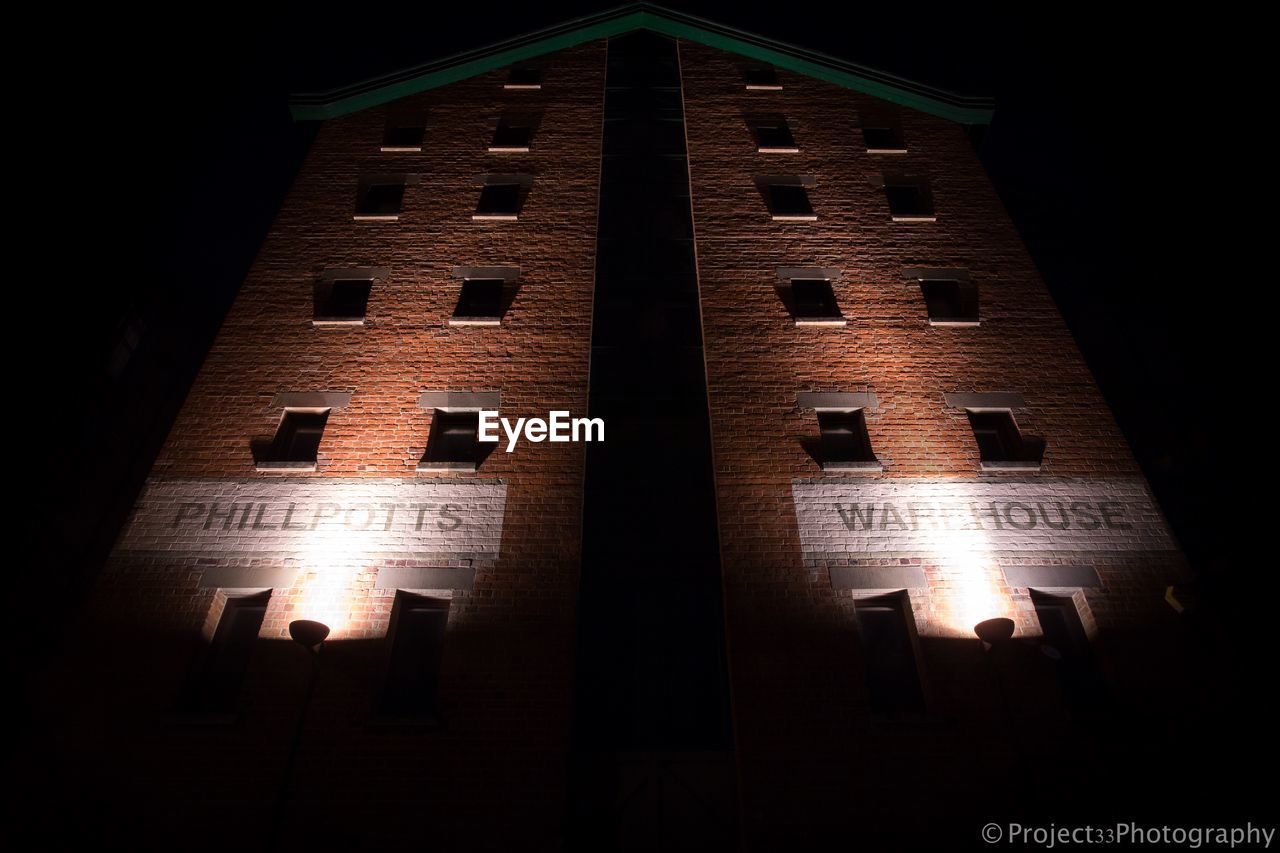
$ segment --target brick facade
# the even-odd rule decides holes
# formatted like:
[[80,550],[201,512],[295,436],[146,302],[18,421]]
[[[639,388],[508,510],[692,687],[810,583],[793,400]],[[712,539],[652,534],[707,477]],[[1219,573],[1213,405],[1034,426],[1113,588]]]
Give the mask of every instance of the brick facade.
[[[1015,754],[998,770],[982,757],[1007,750],[987,671],[971,627],[981,619],[1007,615],[1026,636],[1040,633],[1027,589],[1008,587],[996,559],[866,556],[854,565],[923,568],[926,586],[909,589],[928,704],[927,718],[913,723],[880,719],[866,708],[854,600],[889,590],[833,590],[827,561],[804,559],[792,484],[865,483],[867,478],[824,474],[804,446],[818,437],[817,415],[796,405],[800,392],[873,392],[877,398],[865,417],[872,446],[884,469],[872,481],[901,483],[904,493],[926,495],[938,479],[983,482],[1028,479],[1003,475],[980,476],[977,447],[964,412],[945,405],[948,392],[1013,392],[1026,399],[1018,426],[1048,440],[1042,470],[1031,481],[1083,478],[1124,490],[1140,474],[1130,452],[961,126],[813,79],[778,71],[779,91],[746,91],[739,58],[700,45],[680,44],[715,462],[744,832],[754,850],[822,836],[890,839],[899,827],[850,829],[850,815],[929,812],[918,831],[996,813],[983,800],[992,789],[1033,782]],[[1153,561],[1142,556],[1055,553],[1003,561],[1094,565],[1105,586],[1076,593],[1119,685],[1139,696],[1153,679],[1147,663],[1126,668],[1125,631],[1138,623],[1151,632],[1173,615],[1162,602],[1163,587],[1180,563],[1175,552]],[[919,284],[903,275],[911,268],[961,268],[978,284],[982,325],[969,328],[930,327]],[[780,266],[838,269],[833,287],[846,327],[797,327],[775,289]],[[1016,709],[1036,745],[1082,761],[1098,745],[1052,723],[1055,701],[1034,699],[1032,685],[1018,682],[1031,707]],[[816,222],[773,222],[753,179],[776,174],[807,176]],[[936,222],[892,222],[884,193],[872,184],[885,174],[926,178],[932,192]],[[792,154],[759,154],[743,116],[784,115],[800,151]],[[881,121],[887,113],[902,123],[906,154],[868,154],[859,129],[868,116]],[[1097,784],[1091,772],[1054,778],[1054,784]],[[1045,677],[1036,660],[1022,678]]]
[[[385,653],[381,651],[395,590],[375,588],[378,569],[413,561],[342,551],[342,534],[312,541],[313,553],[235,553],[184,551],[177,535],[158,547],[125,533],[101,585],[96,611],[113,638],[127,630],[139,643],[111,642],[103,679],[134,673],[108,691],[128,712],[134,734],[94,760],[129,769],[111,798],[113,821],[147,821],[158,837],[222,806],[238,815],[247,795],[269,805],[283,769],[293,718],[301,701],[305,662],[286,637],[289,620],[323,617],[334,626],[299,756],[297,802],[311,828],[364,826],[366,842],[418,836],[425,824],[440,840],[484,848],[494,839],[521,837],[546,847],[559,831],[565,782],[583,460],[581,444],[522,443],[517,453],[492,452],[474,474],[418,474],[432,415],[418,404],[425,391],[500,391],[503,417],[546,417],[550,409],[585,413],[606,44],[598,41],[551,57],[541,90],[505,91],[505,72],[494,72],[325,123],[199,375],[152,475],[152,496],[172,482],[266,482],[290,500],[323,499],[340,482],[350,503],[386,501],[384,484],[396,478],[457,493],[475,482],[505,487],[500,553],[430,561],[475,569],[473,589],[435,591],[452,599],[440,683],[443,730],[379,729],[370,708]],[[228,567],[286,569],[292,585],[275,589],[244,691],[239,723],[205,731],[167,717],[201,627],[210,635],[217,588],[200,585],[204,572]],[[350,403],[329,414],[314,473],[256,474],[250,442],[271,438],[281,417],[277,393],[350,392]],[[499,327],[449,326],[460,287],[452,272],[457,267],[519,267],[518,294]],[[373,287],[364,326],[313,326],[313,284],[327,269],[386,268]],[[472,221],[485,174],[533,174],[534,182],[516,222]],[[353,221],[358,181],[366,175],[412,174],[398,222]],[[541,116],[529,153],[487,154],[497,119],[505,110]],[[423,113],[429,125],[422,153],[380,152],[387,115]],[[244,815],[252,826],[266,815]]]
[[[325,122],[152,472],[154,498],[168,483],[269,484],[306,496],[314,483],[342,484],[354,501],[378,502],[388,481],[436,485],[444,496],[475,482],[503,487],[499,547],[443,547],[430,565],[471,571],[471,587],[436,591],[451,600],[440,684],[443,727],[427,731],[380,727],[371,709],[395,590],[377,586],[379,569],[417,566],[412,552],[345,550],[338,532],[307,552],[210,548],[124,534],[95,600],[90,688],[103,701],[64,710],[76,772],[111,784],[92,796],[110,828],[214,838],[268,825],[307,671],[300,651],[286,640],[291,619],[324,617],[334,625],[301,744],[291,822],[329,839],[377,845],[429,835],[447,849],[556,849],[564,818],[584,471],[582,445],[523,442],[511,455],[496,449],[473,474],[417,474],[432,415],[417,402],[424,391],[500,391],[503,417],[544,417],[552,409],[586,413],[606,49],[602,40],[546,56],[541,90],[505,91],[496,71]],[[911,816],[930,804],[921,832],[985,811],[987,791],[1014,778],[1039,790],[1090,779],[1089,757],[1110,748],[1110,737],[1087,734],[1062,713],[1041,663],[1013,664],[1011,716],[1037,747],[1062,757],[1053,774],[1037,775],[1008,737],[991,667],[971,633],[974,617],[1012,616],[1022,636],[1039,630],[1028,589],[1009,586],[1000,566],[1087,566],[1102,585],[1071,592],[1113,686],[1148,703],[1160,672],[1146,664],[1168,618],[1161,590],[1180,563],[1176,554],[1047,552],[977,561],[916,554],[834,558],[806,553],[794,503],[798,483],[1086,482],[1145,492],[1134,460],[960,125],[780,70],[781,91],[747,91],[735,56],[685,41],[679,47],[714,458],[743,837],[751,850],[847,830],[851,814]],[[832,567],[918,568],[926,583],[908,588],[929,712],[920,720],[885,720],[867,709],[854,605],[873,590],[834,588]],[[202,637],[212,636],[226,593],[201,581],[207,572],[233,569],[292,579],[274,590],[235,723],[203,728],[173,717],[169,710]],[[952,392],[1020,393],[1019,427],[1048,441],[1039,475],[983,475],[965,412],[944,403]],[[815,412],[796,405],[800,392],[874,392],[866,423],[882,472],[861,477],[823,473],[805,447],[819,435]],[[329,416],[314,473],[257,473],[250,443],[270,439],[280,418],[279,393],[348,392],[351,400]],[[450,326],[460,267],[519,267],[519,292],[499,327]],[[912,268],[964,268],[980,290],[982,324],[972,328],[931,328]],[[797,327],[776,290],[778,267],[834,268],[836,298],[849,323],[842,327]],[[379,267],[364,326],[313,326],[312,286],[328,269]],[[472,221],[482,179],[488,174],[530,174],[534,180],[517,222]],[[780,174],[810,177],[815,222],[772,222],[755,179]],[[412,174],[397,222],[354,222],[356,190],[362,176]],[[875,180],[888,174],[928,179],[937,221],[895,224]],[[503,110],[541,115],[530,153],[485,152]],[[429,126],[421,154],[378,150],[389,112],[424,112]],[[889,112],[902,122],[907,154],[868,155],[858,128],[866,116]],[[800,152],[758,154],[743,116],[785,115]],[[213,813],[237,816],[211,828]]]

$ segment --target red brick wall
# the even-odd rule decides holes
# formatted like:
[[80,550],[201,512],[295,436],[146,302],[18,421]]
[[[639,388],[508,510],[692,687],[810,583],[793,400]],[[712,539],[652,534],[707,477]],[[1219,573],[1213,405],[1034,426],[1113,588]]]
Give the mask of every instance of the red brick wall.
[[[885,478],[980,478],[977,447],[964,412],[944,407],[944,391],[1022,393],[1029,409],[1018,425],[1049,442],[1040,477],[1138,477],[1137,465],[961,126],[810,78],[778,71],[782,91],[746,91],[738,57],[683,41],[680,50],[725,580],[731,676],[748,847],[768,849],[828,830],[855,839],[877,830],[850,831],[850,815],[898,817],[927,832],[923,803],[944,826],[950,815],[989,815],[982,792],[1011,782],[991,767],[1009,748],[989,672],[953,597],[980,574],[996,615],[1012,615],[1024,635],[1040,632],[1026,589],[1009,590],[995,564],[954,569],[922,560],[929,586],[910,590],[929,702],[926,721],[895,724],[867,710],[853,609],[855,593],[833,590],[824,566],[804,561],[790,489],[796,480],[828,480],[800,442],[819,437],[816,413],[796,408],[797,391],[874,391],[879,404],[867,412],[868,433]],[[1114,650],[1105,665],[1121,667],[1128,625],[1149,629],[1173,616],[1161,602],[1166,567],[1120,557],[1097,566],[1106,590],[1087,589],[1085,619]],[[833,289],[849,324],[839,328],[797,328],[775,290],[777,267],[835,267],[843,272]],[[979,328],[930,328],[918,283],[904,279],[905,268],[966,268],[980,289],[982,322]],[[870,181],[888,172],[929,179],[937,222],[893,223],[884,196]],[[753,179],[758,175],[813,176],[809,194],[817,222],[773,222]],[[869,155],[859,129],[862,115],[887,109],[900,115],[909,153]],[[754,113],[783,114],[801,151],[796,154],[759,154],[743,117]],[[1029,700],[1029,711],[1061,722],[1060,705]],[[1030,698],[1053,683],[1020,683],[1014,693]],[[1071,734],[1042,742],[1071,755]],[[1027,728],[1039,738],[1050,724],[1038,717]],[[1121,679],[1140,686],[1141,671],[1125,670]],[[1007,754],[1007,773],[1026,772]]]
[[[873,98],[781,71],[782,92],[745,92],[735,59],[706,47],[680,45],[713,437],[745,839],[759,850],[849,827],[849,815],[907,817],[922,830],[990,810],[989,792],[1002,786],[1075,784],[1111,741],[1069,725],[1041,668],[1027,664],[1002,696],[976,643],[956,621],[950,593],[969,579],[927,564],[928,586],[910,590],[931,712],[921,721],[886,721],[867,712],[853,613],[854,593],[833,591],[825,568],[803,558],[792,500],[792,483],[823,477],[799,441],[818,436],[815,413],[796,409],[796,391],[875,391],[867,426],[886,478],[978,478],[977,451],[963,413],[944,408],[944,391],[1013,391],[1027,398],[1021,427],[1049,441],[1041,477],[1135,477],[1139,473],[1072,340],[959,126],[901,109],[909,154],[868,156],[857,128]],[[327,122],[310,152],[152,474],[160,478],[257,478],[249,442],[271,437],[281,412],[270,404],[277,392],[350,391],[352,403],[329,418],[314,478],[416,478],[431,419],[416,403],[423,390],[501,391],[505,417],[585,412],[606,47],[600,42],[549,56],[541,92],[504,92],[498,72],[405,99],[430,113],[423,154],[379,153],[386,106]],[[372,589],[380,563],[371,559],[354,578],[350,621],[328,646],[300,754],[292,824],[348,844],[336,826],[360,826],[366,844],[429,838],[445,848],[483,849],[517,837],[524,849],[554,848],[564,807],[574,608],[578,574],[583,449],[577,444],[523,443],[513,455],[495,451],[477,473],[448,478],[508,484],[500,557],[476,566],[475,590],[453,592],[440,688],[447,728],[426,733],[367,727],[393,591]],[[270,814],[244,814],[243,801],[272,802],[304,687],[305,661],[284,636],[306,590],[276,589],[235,726],[196,730],[167,714],[221,599],[198,578],[217,558],[116,555],[104,578],[86,641],[60,703],[54,766],[66,770],[59,784],[111,831],[201,842],[265,831]],[[1149,661],[1167,612],[1158,598],[1167,567],[1128,557],[1096,566],[1106,586],[1077,595],[1114,683],[1138,698],[1162,675]],[[836,296],[851,323],[840,329],[795,328],[773,288],[777,266],[839,267]],[[520,266],[520,292],[500,328],[448,327],[458,290],[453,266]],[[312,284],[327,267],[387,266],[362,328],[313,327]],[[930,328],[909,267],[965,267],[981,289],[983,322],[978,329]],[[810,174],[817,223],[772,223],[752,178],[766,174]],[[895,225],[871,179],[885,171],[930,179],[937,222]],[[398,223],[352,222],[357,182],[363,174],[415,173]],[[532,173],[536,179],[517,223],[471,221],[484,173]],[[493,120],[506,108],[544,112],[531,154],[487,155]],[[758,155],[742,117],[747,112],[784,113],[802,150],[794,155]],[[1023,634],[1036,630],[1027,590],[1007,589],[996,565],[979,569]],[[1057,757],[1060,779],[1035,774],[1009,734],[1009,721]],[[295,556],[238,563],[307,568]]]
[[[319,453],[315,478],[434,478],[414,471],[430,430],[430,414],[417,404],[423,390],[501,391],[503,417],[542,416],[554,408],[585,415],[605,62],[605,44],[593,43],[546,57],[541,91],[506,91],[499,71],[327,122],[323,125],[152,472],[160,478],[271,478],[255,472],[250,441],[271,438],[282,412],[270,404],[277,392],[350,391],[351,404],[330,414]],[[383,731],[366,725],[385,650],[382,643],[395,590],[373,590],[379,559],[366,560],[353,584],[349,620],[329,643],[299,758],[299,786],[292,826],[323,832],[330,823],[364,827],[364,840],[429,837],[473,848],[518,836],[536,850],[557,836],[563,809],[581,520],[582,445],[523,442],[512,455],[496,449],[473,474],[447,475],[447,481],[504,481],[508,490],[499,559],[477,564],[474,590],[453,592],[439,689],[446,729],[426,732]],[[95,602],[97,677],[84,710],[68,708],[64,729],[86,733],[71,761],[110,821],[160,836],[176,826],[203,837],[261,831],[266,814],[244,814],[242,804],[252,793],[268,804],[280,778],[307,667],[299,649],[286,642],[288,621],[306,615],[304,589],[275,589],[235,726],[205,730],[178,725],[168,713],[219,593],[198,587],[201,568],[227,564],[309,568],[295,556],[235,561],[116,553]],[[519,266],[519,293],[499,328],[448,326],[459,293],[454,266]],[[316,328],[312,323],[312,285],[327,267],[389,267],[389,277],[374,285],[364,326]],[[416,173],[397,222],[353,222],[358,180],[366,174]],[[481,176],[525,172],[535,178],[517,222],[472,222]],[[387,109],[425,111],[429,124],[423,153],[380,153]],[[488,154],[495,120],[505,109],[542,114],[528,154]]]

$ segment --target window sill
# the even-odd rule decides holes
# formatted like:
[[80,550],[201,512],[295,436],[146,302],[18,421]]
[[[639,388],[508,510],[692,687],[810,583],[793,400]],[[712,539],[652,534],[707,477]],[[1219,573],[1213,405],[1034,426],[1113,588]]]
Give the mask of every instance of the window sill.
[[781,222],[798,222],[817,221],[818,217],[817,214],[771,214],[772,221]]
[[780,84],[746,84],[744,88],[748,91],[781,91],[784,87]]
[[363,326],[365,322],[365,318],[361,317],[343,318],[332,317],[334,318],[313,318],[313,326],[320,327],[338,327]]
[[779,146],[759,146],[757,152],[763,154],[792,154],[799,153],[800,149],[796,146],[785,147]]
[[255,470],[260,473],[291,473],[300,471],[307,472],[313,472],[317,470],[317,463],[313,461],[260,461],[255,463]]
[[518,214],[485,214],[475,213],[471,218],[476,221],[518,221]]
[[795,318],[795,327],[841,327],[846,326],[848,322],[847,318],[841,317],[799,318]]
[[1040,473],[1042,464],[1037,462],[1013,460],[981,460],[979,469],[984,473]]
[[904,154],[909,153],[905,147],[903,148],[867,148],[865,153],[872,155],[891,155]]
[[936,222],[936,215],[892,215],[890,219],[894,222],[906,223],[929,222]]
[[507,90],[539,90],[542,88],[542,84],[527,84],[505,83],[502,87]]
[[501,317],[460,317],[454,316],[449,319],[449,325],[454,326],[501,326]]
[[529,146],[491,146],[487,149],[489,153],[527,153],[531,150]]
[[399,214],[380,215],[366,214],[355,214],[353,218],[356,221],[383,222],[389,222],[398,221]]
[[384,153],[421,153],[422,149],[422,146],[385,146],[381,146],[380,151]]
[[825,461],[821,463],[822,471],[827,472],[866,475],[878,474],[883,472],[883,467],[879,460],[868,460],[864,461]]
[[462,461],[455,462],[449,461],[424,461],[418,463],[416,469],[417,473],[459,473],[474,472],[478,469],[476,462]]
[[929,318],[929,325],[937,327],[977,327],[981,324],[979,319],[939,319]]

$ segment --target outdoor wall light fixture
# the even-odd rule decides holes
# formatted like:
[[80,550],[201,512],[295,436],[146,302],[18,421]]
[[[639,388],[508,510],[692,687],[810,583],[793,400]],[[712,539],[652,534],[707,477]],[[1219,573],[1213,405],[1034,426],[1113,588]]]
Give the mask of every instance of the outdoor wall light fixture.
[[974,632],[982,640],[985,649],[989,649],[994,645],[1009,640],[1013,636],[1015,629],[1015,623],[1010,619],[1002,617],[997,617],[980,622],[974,626]]
[[330,632],[330,628],[323,623],[316,621],[303,619],[290,622],[288,629],[291,638],[313,654],[317,653]]

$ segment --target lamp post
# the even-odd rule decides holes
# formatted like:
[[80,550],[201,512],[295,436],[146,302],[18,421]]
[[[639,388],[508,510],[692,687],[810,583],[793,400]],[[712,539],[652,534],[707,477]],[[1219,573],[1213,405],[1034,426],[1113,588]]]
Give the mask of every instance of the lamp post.
[[[1029,781],[1032,787],[1035,787],[1035,779],[1026,775],[1030,769],[1027,765],[1022,747],[1020,732],[1011,708],[1003,676],[994,658],[996,654],[1002,655],[1015,632],[1016,626],[1012,619],[998,617],[985,620],[974,626],[974,632],[982,643],[985,658],[995,685],[1014,755],[1015,768],[1018,776]],[[1019,795],[1025,796],[1025,789],[1021,786],[1014,786]]]
[[321,622],[309,620],[293,620],[288,627],[291,639],[305,649],[311,662],[304,699],[298,714],[274,814],[274,824],[278,837],[283,826],[284,817],[294,793],[294,776],[298,750],[319,672],[319,652],[331,629]]

